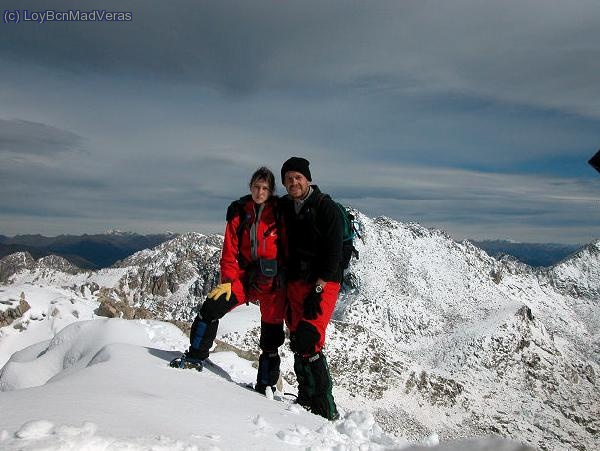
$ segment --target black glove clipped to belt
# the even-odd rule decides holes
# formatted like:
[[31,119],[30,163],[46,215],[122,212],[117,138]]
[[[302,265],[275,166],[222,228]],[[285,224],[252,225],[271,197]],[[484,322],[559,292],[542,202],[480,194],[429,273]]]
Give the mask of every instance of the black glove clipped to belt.
[[311,320],[316,319],[322,312],[321,306],[320,306],[322,298],[321,297],[321,293],[318,293],[313,290],[304,300],[304,318]]

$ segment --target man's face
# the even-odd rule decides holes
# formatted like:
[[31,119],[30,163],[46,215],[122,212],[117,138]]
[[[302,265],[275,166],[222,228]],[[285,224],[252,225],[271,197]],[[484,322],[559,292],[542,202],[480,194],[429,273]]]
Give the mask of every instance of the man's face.
[[288,193],[292,199],[297,200],[303,199],[305,197],[309,190],[310,183],[306,177],[299,172],[293,171],[287,171],[284,177],[284,185]]

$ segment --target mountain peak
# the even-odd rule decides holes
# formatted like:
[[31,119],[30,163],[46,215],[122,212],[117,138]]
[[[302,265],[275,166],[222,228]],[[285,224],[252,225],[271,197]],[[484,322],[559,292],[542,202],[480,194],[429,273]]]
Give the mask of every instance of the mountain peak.
[[120,236],[130,236],[137,235],[137,233],[129,231],[123,231],[116,229],[111,229],[107,231],[106,230],[105,235]]

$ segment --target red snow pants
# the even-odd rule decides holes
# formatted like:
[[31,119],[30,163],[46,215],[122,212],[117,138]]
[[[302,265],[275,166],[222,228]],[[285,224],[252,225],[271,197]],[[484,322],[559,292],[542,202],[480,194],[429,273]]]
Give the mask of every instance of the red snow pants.
[[281,324],[284,322],[285,310],[285,290],[280,287],[273,288],[271,278],[263,284],[259,283],[252,287],[245,287],[239,279],[232,283],[232,291],[237,299],[238,306],[247,302],[258,303],[260,308],[261,316],[261,321],[270,324]]
[[287,291],[288,309],[287,324],[290,331],[292,343],[292,351],[303,356],[310,356],[321,351],[324,345],[326,329],[334,310],[340,288],[340,284],[335,282],[327,282],[321,295],[321,304],[320,302],[321,313],[314,319],[306,319],[304,316],[304,300],[311,292],[315,288],[315,284],[300,280],[295,281],[289,281],[287,285]]

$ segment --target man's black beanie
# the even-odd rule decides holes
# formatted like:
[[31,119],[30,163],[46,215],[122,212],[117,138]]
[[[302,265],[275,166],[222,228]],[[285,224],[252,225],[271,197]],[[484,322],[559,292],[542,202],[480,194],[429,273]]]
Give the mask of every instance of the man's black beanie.
[[284,163],[281,169],[281,173],[282,183],[284,182],[285,174],[289,171],[293,171],[298,172],[305,176],[308,181],[312,181],[311,175],[309,167],[309,161],[304,158],[298,157],[291,157]]

